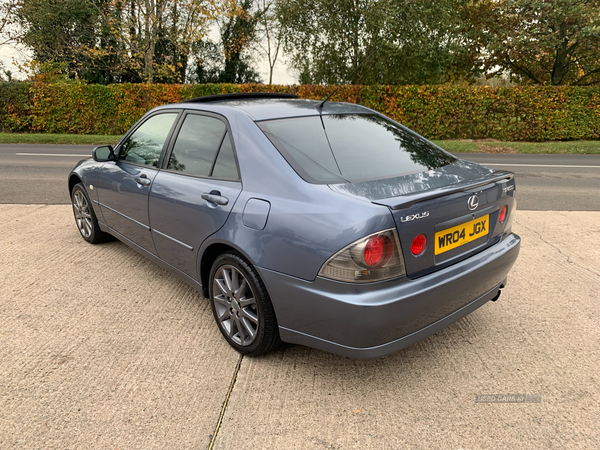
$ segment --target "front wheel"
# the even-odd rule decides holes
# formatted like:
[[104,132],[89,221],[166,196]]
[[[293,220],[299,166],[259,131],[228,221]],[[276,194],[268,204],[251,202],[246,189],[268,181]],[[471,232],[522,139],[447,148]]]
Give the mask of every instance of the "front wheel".
[[105,233],[101,231],[95,214],[88,196],[82,183],[78,183],[73,188],[71,193],[72,205],[77,227],[82,237],[89,243],[96,244],[105,241],[107,237]]
[[230,345],[243,355],[256,356],[272,351],[281,343],[276,318],[269,296],[263,283],[255,269],[243,258],[236,253],[228,252],[218,257],[212,266],[209,282],[210,303],[216,321],[221,332]]

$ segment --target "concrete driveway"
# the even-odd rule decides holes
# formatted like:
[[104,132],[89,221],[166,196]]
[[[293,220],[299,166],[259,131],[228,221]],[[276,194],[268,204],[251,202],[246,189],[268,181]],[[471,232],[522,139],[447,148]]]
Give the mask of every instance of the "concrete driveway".
[[[0,210],[0,448],[89,449],[309,449],[600,449],[600,212],[518,212],[514,230],[523,237],[522,250],[503,295],[447,329],[401,352],[376,360],[353,360],[298,346],[288,346],[271,355],[254,359],[241,357],[224,342],[214,323],[208,302],[189,287],[117,241],[93,247],[79,237],[69,205],[2,205]],[[528,394],[530,403],[477,403],[477,394]]]

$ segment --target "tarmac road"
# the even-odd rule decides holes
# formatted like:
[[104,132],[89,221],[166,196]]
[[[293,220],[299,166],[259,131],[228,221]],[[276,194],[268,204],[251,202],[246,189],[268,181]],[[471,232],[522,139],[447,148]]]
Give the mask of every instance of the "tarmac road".
[[[581,211],[600,211],[600,155],[572,155],[474,154],[462,153],[456,155],[460,158],[482,163],[498,169],[512,170],[516,174],[518,207],[525,210]],[[92,146],[1,144],[0,149],[0,203],[24,203],[65,204],[70,202],[65,182],[69,172],[78,161],[91,154]]]
[[488,154],[459,153],[455,155],[463,159],[483,164],[498,169],[508,170],[515,173],[517,190],[518,208],[526,210],[573,211],[600,211],[600,155],[570,155]]
[[0,144],[0,203],[43,204],[66,204],[70,203],[67,185],[67,176],[78,161],[91,156],[91,151],[94,146],[54,145]]

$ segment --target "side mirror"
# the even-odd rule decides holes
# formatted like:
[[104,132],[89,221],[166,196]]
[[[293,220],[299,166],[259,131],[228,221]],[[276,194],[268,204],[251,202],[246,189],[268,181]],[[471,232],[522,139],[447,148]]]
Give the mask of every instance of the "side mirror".
[[94,161],[101,162],[113,161],[116,159],[114,152],[113,147],[109,145],[105,146],[100,146],[93,149],[92,154]]

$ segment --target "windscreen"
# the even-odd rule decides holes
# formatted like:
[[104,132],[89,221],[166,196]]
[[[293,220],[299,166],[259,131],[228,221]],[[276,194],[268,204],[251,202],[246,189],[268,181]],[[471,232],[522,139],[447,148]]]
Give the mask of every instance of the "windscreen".
[[380,116],[373,114],[339,114],[302,117],[262,121],[257,124],[292,167],[304,180],[311,183],[328,184],[353,182],[390,178],[434,169],[453,163],[456,159],[414,133]]

